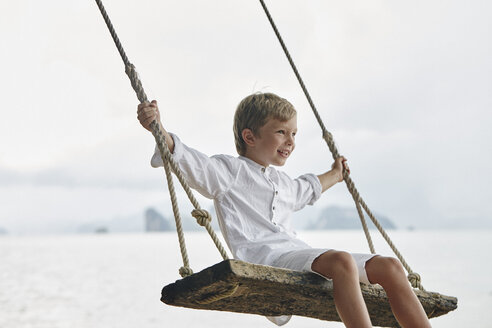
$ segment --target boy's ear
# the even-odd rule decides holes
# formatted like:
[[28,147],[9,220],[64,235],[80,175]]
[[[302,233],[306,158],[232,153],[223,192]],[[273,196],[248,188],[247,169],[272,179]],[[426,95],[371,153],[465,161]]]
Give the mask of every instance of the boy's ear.
[[241,134],[244,141],[248,146],[254,146],[255,142],[255,138],[254,134],[251,129],[245,128],[247,129],[243,129]]

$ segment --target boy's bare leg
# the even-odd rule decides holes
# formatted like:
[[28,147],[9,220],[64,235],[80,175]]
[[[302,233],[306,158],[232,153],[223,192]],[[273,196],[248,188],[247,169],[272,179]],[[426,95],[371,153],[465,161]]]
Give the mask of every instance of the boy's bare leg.
[[371,283],[378,283],[384,288],[388,296],[392,310],[396,318],[402,327],[409,328],[415,327],[419,328],[432,327],[422,306],[411,287],[408,281],[401,263],[396,258],[377,256],[366,262],[366,271],[368,278]]
[[334,296],[337,311],[339,315],[346,327],[355,327],[359,328],[372,327],[366,305],[363,299],[359,284],[358,271],[354,260],[350,254],[345,252],[330,250],[319,256],[312,264],[312,270],[328,278],[333,280]]

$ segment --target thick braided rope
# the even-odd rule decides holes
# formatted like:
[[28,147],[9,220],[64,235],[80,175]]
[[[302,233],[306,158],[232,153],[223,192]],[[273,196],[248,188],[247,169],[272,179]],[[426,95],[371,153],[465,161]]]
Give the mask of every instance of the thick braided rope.
[[[183,227],[177,199],[171,173],[171,170],[168,162],[163,160],[167,183],[172,206],[180,248],[181,253],[183,261],[183,266],[179,270],[179,274],[183,277],[193,274],[193,271],[190,266],[188,257],[187,253]],[[153,134],[161,154],[161,158],[165,156],[166,149],[168,153],[167,144],[163,135],[158,127],[156,122],[152,122],[151,127]]]
[[[362,207],[376,227],[393,251],[409,274],[408,273],[408,278],[411,283],[413,287],[418,288],[424,291],[424,289],[420,282],[420,276],[412,271],[410,267],[392,241],[386,232],[362,198],[359,193],[355,186],[355,184],[351,178],[345,172],[344,177],[345,183],[355,202],[360,216],[364,216],[361,210],[361,206]],[[334,158],[338,157],[338,151],[336,147],[331,134],[329,132],[323,136],[328,146],[334,155]],[[372,241],[370,242],[371,252],[374,253],[373,248]],[[367,229],[367,226],[364,227]]]
[[[186,247],[179,208],[171,173],[171,168],[177,177],[179,181],[185,190],[189,198],[196,210],[203,211],[191,191],[180,169],[173,159],[167,146],[165,139],[160,130],[156,121],[153,121],[150,126],[153,135],[160,151],[163,161],[175,219],[183,264],[179,271],[180,275],[184,277],[192,274],[193,272],[190,267]],[[105,21],[116,46],[125,65],[125,71],[129,78],[133,89],[136,93],[137,97],[141,103],[148,102],[148,99],[143,88],[142,84],[134,65],[130,63],[106,11],[101,0],[95,0]],[[227,253],[221,243],[210,224],[210,220],[205,220],[204,225],[219,251],[224,259],[228,259]],[[210,218],[208,212],[207,215],[201,215]]]
[[[213,229],[210,223],[211,217],[209,213],[201,208],[193,193],[186,180],[181,170],[177,164],[174,160],[166,144],[164,151],[164,156],[162,156],[163,162],[168,163],[184,190],[195,209],[192,213],[193,217],[197,218],[197,222],[201,225],[204,226],[220,253],[224,260],[228,259],[227,253],[220,240]],[[204,215],[208,220],[201,219]],[[207,213],[205,215],[201,213]]]
[[[356,189],[354,193],[349,187],[350,193],[352,196],[355,203],[358,214],[365,234],[371,253],[375,255],[375,250],[369,230],[360,204],[358,198],[358,193]],[[334,160],[340,156],[340,155],[334,141],[332,134],[328,131],[324,131],[323,138],[326,142]],[[351,179],[344,170],[344,180],[347,184],[347,180]]]
[[207,297],[200,300],[197,300],[196,303],[201,304],[209,304],[228,297],[232,296],[237,290],[240,284],[236,284],[220,292]]
[[[372,253],[374,253],[374,248],[361,207],[364,209],[390,246],[409,274],[408,277],[413,287],[423,290],[423,288],[420,282],[420,276],[412,271],[386,233],[360,196],[353,182],[346,172],[344,172],[344,179],[349,191],[352,195],[362,224],[365,232],[368,243]],[[336,147],[331,134],[326,128],[306,87],[290,54],[266,5],[263,0],[259,0],[270,23],[298,81],[322,130],[322,135],[326,142],[331,152],[334,159],[338,158],[340,155]]]
[[120,42],[115,30],[107,13],[101,1],[102,0],[96,0],[96,2],[102,15],[105,22],[116,46],[125,65],[126,67],[130,64],[125,52]]

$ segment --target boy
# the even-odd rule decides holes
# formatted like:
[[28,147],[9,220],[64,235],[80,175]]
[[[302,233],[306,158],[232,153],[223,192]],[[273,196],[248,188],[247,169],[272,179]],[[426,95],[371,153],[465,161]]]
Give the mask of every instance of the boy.
[[[295,147],[295,136],[297,132],[297,120],[295,108],[286,100],[270,93],[250,95],[241,101],[234,116],[234,129],[235,142],[239,157],[220,155],[209,157],[183,144],[176,135],[168,134],[162,125],[156,101],[140,104],[138,108],[138,118],[142,126],[148,130],[151,122],[157,120],[169,148],[191,187],[207,198],[213,199],[221,232],[235,258],[249,262],[304,271],[311,271],[333,280],[335,304],[339,315],[346,327],[371,327],[369,315],[360,290],[359,282],[379,284],[385,289],[396,318],[402,327],[431,327],[426,314],[410,286],[399,261],[393,258],[367,254],[351,254],[330,249],[314,249],[297,238],[289,223],[290,214],[317,200],[324,191],[343,180],[343,171],[348,169],[345,157],[336,158],[330,170],[320,175],[309,174],[293,179],[272,167],[284,165]],[[152,167],[164,165],[157,150],[152,159]],[[268,318],[279,325],[286,323],[289,317]]]

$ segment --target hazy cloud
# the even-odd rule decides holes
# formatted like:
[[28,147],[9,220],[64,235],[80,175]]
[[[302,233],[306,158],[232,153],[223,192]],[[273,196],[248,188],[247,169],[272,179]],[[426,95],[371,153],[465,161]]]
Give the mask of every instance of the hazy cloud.
[[[492,210],[488,190],[492,182],[492,133],[489,125],[492,120],[492,40],[490,36],[492,3],[484,1],[419,1],[406,3],[368,2],[361,1],[332,3],[324,1],[296,2],[269,1],[270,8],[327,127],[333,134],[341,152],[349,158],[355,182],[371,207],[406,227],[409,221],[422,226],[461,226],[475,221],[487,226]],[[0,49],[0,59],[5,63],[0,88],[4,93],[0,126],[0,226],[14,226],[19,230],[39,219],[55,224],[69,218],[91,221],[98,216],[113,217],[140,212],[145,206],[168,203],[163,172],[148,167],[154,140],[136,122],[136,98],[124,73],[124,67],[94,2],[49,1],[0,3],[0,38],[10,46]],[[158,98],[164,122],[169,130],[179,133],[184,141],[208,154],[235,153],[232,137],[232,118],[235,107],[244,96],[258,90],[276,92],[292,101],[299,113],[299,133],[297,150],[284,170],[294,176],[310,171],[318,174],[331,166],[331,156],[320,137],[318,126],[258,3],[223,1],[212,2],[188,1],[109,2],[105,4],[130,59],[137,67],[149,98]],[[339,185],[320,200],[319,206],[352,203],[344,187]]]

